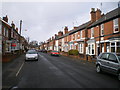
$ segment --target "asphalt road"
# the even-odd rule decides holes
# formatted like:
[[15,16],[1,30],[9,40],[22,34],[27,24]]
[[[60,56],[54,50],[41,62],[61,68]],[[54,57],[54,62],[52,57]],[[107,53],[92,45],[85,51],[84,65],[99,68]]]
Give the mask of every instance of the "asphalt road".
[[[60,56],[61,57],[50,56],[49,54],[43,53],[39,53],[39,60],[37,61],[30,61],[24,62],[23,57],[19,66],[18,64],[19,69],[16,68],[17,71],[13,75],[17,78],[13,81],[11,79],[11,83],[12,82],[17,82],[13,84],[19,88],[120,88],[120,82],[118,81],[116,76],[105,73],[100,74],[96,73],[95,63],[92,63],[80,60],[73,59],[68,57]],[[6,75],[3,85],[5,86],[7,79],[9,79]],[[19,59],[18,61],[20,62]],[[10,80],[8,81],[10,82]]]

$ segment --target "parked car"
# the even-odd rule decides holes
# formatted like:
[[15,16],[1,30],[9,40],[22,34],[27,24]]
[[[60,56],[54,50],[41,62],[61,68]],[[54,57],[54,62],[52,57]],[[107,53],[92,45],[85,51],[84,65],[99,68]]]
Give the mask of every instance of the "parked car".
[[43,53],[47,53],[47,50],[43,49],[42,51]]
[[60,56],[60,53],[57,51],[51,51],[50,55],[51,53],[51,56],[55,55],[53,56]]
[[120,54],[112,53],[104,52],[106,53],[102,53],[97,57],[96,66],[96,71],[99,73],[103,71],[113,74],[118,76],[118,80],[120,80]]
[[37,60],[38,61],[39,56],[37,51],[35,50],[28,50],[28,51],[25,56],[25,61],[30,60]]

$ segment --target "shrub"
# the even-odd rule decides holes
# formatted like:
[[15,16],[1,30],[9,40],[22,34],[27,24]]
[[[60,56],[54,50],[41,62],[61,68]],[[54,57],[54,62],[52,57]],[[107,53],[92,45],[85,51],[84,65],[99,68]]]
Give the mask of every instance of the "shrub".
[[79,55],[79,51],[77,50],[69,50],[68,53],[70,55]]

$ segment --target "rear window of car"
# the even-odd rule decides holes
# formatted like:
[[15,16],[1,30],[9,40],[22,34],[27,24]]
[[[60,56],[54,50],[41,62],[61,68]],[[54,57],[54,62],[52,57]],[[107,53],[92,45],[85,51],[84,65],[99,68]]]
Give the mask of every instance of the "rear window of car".
[[33,50],[31,50],[26,53],[28,54],[37,54],[37,52]]
[[101,59],[108,60],[108,58],[109,54],[107,53],[103,53],[100,58]]

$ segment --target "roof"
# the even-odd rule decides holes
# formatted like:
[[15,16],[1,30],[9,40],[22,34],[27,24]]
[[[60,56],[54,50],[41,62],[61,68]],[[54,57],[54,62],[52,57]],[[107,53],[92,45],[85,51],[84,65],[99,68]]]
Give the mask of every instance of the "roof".
[[79,26],[78,27],[77,29],[72,31],[72,32],[69,33],[70,35],[78,31],[80,31],[86,28],[91,22],[92,21],[89,21]]
[[56,39],[60,39],[64,37],[72,34],[78,31],[85,29],[91,22],[92,21],[89,21],[79,26],[78,27],[77,29],[73,29],[68,32],[69,33],[62,35],[64,36],[56,37]]
[[[60,39],[66,36],[70,35],[76,32],[80,31],[86,28],[90,28],[100,24],[111,20],[118,17],[120,17],[120,7],[113,10],[113,11],[109,12],[105,15],[101,17],[99,20],[96,21],[97,21],[91,24],[91,21],[89,21],[79,26],[78,26],[78,28],[74,30],[75,29],[71,30],[69,33],[63,35],[64,35],[56,38],[56,40]],[[91,24],[91,25],[90,25]]]
[[100,24],[111,20],[115,18],[120,17],[120,7],[115,9],[114,10],[109,12],[105,15],[103,16],[95,22],[88,27],[89,28],[96,26]]

